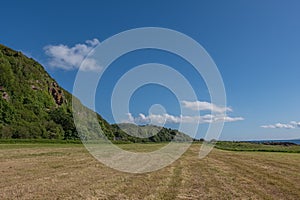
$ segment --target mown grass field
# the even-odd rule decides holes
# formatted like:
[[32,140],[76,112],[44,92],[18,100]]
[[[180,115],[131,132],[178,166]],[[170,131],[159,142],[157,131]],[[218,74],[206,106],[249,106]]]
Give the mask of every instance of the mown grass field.
[[[300,154],[296,153],[229,151],[214,149],[205,159],[198,159],[200,144],[193,144],[189,150],[179,159],[169,166],[155,172],[143,174],[134,174],[124,173],[108,168],[93,158],[81,144],[0,144],[0,199],[300,199]],[[127,150],[138,151],[151,151],[159,148],[165,144],[122,144],[121,147]]]

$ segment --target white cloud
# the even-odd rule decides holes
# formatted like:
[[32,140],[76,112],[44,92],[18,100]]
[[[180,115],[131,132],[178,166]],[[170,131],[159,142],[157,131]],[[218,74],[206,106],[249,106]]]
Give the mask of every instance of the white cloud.
[[224,107],[218,106],[214,104],[209,102],[199,101],[192,101],[194,102],[188,101],[183,101],[180,103],[182,103],[184,107],[192,110],[199,111],[203,111],[205,110],[219,113],[223,113],[227,111],[232,112],[232,109],[228,107]]
[[133,117],[131,113],[127,114],[128,119],[123,121],[124,122],[128,122],[140,124],[146,124],[144,123],[151,124],[162,124],[166,123],[170,124],[187,123],[196,123],[203,124],[207,123],[226,122],[231,122],[243,120],[245,119],[241,117],[230,117],[226,115],[222,114],[214,115],[209,114],[201,116],[176,116],[168,114],[151,114],[147,116],[141,113],[137,117]]
[[269,125],[262,125],[261,128],[269,128],[276,129],[274,128],[281,129],[293,129],[299,127],[300,127],[300,122],[292,121],[289,123],[278,123],[271,125],[273,124]]
[[289,123],[300,128],[300,122],[292,121]]
[[121,122],[126,122],[140,124],[166,124],[164,123],[170,124],[189,123],[204,124],[220,122],[232,122],[244,120],[244,118],[240,117],[231,117],[225,114],[226,111],[232,111],[232,109],[228,107],[217,106],[213,103],[197,101],[192,102],[190,101],[181,101],[184,107],[192,110],[199,111],[211,111],[216,113],[211,114],[207,114],[202,116],[190,116],[184,115],[176,116],[168,114],[150,114],[147,116],[141,113],[137,117],[133,117],[131,113],[127,113],[127,119]]
[[[49,58],[49,65],[52,67],[59,68],[67,70],[71,70],[78,69],[81,66],[81,70],[86,71],[97,71],[101,70],[101,68],[94,59],[90,58],[86,58],[86,57],[93,49],[95,47],[100,43],[98,39],[92,39],[94,40],[89,40],[85,41],[85,44],[76,44],[75,46],[71,47],[62,44],[56,45],[49,45],[44,47],[45,54],[50,57]],[[81,65],[83,61],[85,58],[85,61],[82,66]]]

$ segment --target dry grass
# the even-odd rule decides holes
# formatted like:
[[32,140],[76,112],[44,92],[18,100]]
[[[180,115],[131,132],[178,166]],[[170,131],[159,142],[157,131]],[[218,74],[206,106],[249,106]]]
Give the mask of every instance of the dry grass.
[[[199,144],[195,144],[178,160],[171,165],[158,171],[145,174],[132,174],[124,173],[108,168],[93,158],[81,145],[69,144],[59,145],[0,145],[0,199],[300,199],[300,154],[257,152],[232,152],[214,149],[209,156],[202,160],[198,159]],[[143,151],[148,148],[153,149],[159,147],[147,143],[148,147],[143,145]],[[136,146],[125,145],[126,149],[136,149]]]

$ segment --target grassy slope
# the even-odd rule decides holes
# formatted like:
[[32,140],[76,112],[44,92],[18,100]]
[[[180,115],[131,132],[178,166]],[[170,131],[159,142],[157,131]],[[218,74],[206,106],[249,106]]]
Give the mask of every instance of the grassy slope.
[[[240,152],[226,151],[215,149],[205,159],[198,159],[200,144],[193,144],[189,150],[178,160],[169,166],[155,172],[144,174],[132,174],[124,173],[108,168],[96,160],[79,144],[45,144],[38,146],[34,144],[26,146],[22,144],[16,145],[5,144],[5,148],[0,149],[0,199],[14,199],[18,198],[27,199],[153,199],[300,199],[300,173],[300,154],[259,152]],[[165,144],[150,144],[142,145],[128,144],[119,146],[130,150],[137,151],[142,148],[142,151],[158,148]]]

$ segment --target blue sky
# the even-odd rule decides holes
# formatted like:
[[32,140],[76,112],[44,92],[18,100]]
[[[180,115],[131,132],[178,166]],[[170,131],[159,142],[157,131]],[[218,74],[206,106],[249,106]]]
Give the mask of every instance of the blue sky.
[[[300,120],[300,94],[299,90],[300,60],[300,2],[296,0],[284,1],[271,0],[261,1],[116,1],[12,1],[1,2],[0,24],[0,43],[21,51],[42,63],[50,74],[67,90],[72,91],[75,76],[77,72],[77,68],[66,69],[61,66],[51,66],[51,56],[45,51],[45,47],[53,47],[62,44],[70,48],[78,44],[84,44],[88,47],[93,46],[84,42],[97,38],[100,42],[118,33],[129,29],[143,27],[162,27],[171,29],[184,33],[201,44],[215,61],[223,78],[227,94],[227,104],[233,111],[228,114],[231,118],[240,117],[244,119],[226,123],[220,139],[233,140],[260,139],[279,139],[300,138],[300,129],[297,124]],[[135,52],[122,57],[113,63],[100,83],[96,98],[97,102],[96,109],[108,122],[113,122],[110,107],[110,98],[113,86],[122,75],[136,65],[152,62],[167,64],[178,70],[189,79],[196,89],[199,101],[209,102],[209,95],[202,79],[195,74],[185,61],[171,54],[153,50]],[[162,104],[168,113],[175,116],[180,115],[178,107],[180,103],[168,89],[153,85],[148,85],[133,93],[130,111],[135,117],[140,113],[147,114],[152,104]],[[202,137],[207,125],[202,124],[198,136]],[[175,123],[167,126],[176,127]]]

